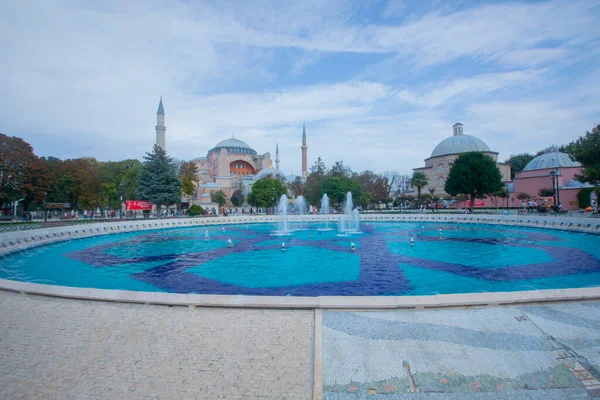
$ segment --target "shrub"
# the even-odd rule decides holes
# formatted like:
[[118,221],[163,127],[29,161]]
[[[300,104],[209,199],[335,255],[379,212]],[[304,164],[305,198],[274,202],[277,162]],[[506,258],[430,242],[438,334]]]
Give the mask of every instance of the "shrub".
[[192,205],[188,210],[188,215],[193,217],[195,216],[202,215],[204,214],[204,210],[201,206],[197,205]]

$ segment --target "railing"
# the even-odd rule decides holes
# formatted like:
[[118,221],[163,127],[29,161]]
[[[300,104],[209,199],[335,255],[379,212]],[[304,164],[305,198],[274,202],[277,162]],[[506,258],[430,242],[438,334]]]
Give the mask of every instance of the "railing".
[[13,226],[1,227],[0,225],[0,233],[4,233],[22,231],[39,229],[43,228],[43,225],[39,224],[27,224],[23,223],[22,225],[17,225]]

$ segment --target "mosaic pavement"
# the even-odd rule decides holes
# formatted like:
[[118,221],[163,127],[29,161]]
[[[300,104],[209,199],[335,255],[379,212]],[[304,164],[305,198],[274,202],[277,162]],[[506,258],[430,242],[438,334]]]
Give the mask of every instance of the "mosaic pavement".
[[323,398],[332,400],[367,399],[575,399],[600,398],[600,302],[588,302],[508,307],[414,311],[353,312],[329,311],[323,312]]

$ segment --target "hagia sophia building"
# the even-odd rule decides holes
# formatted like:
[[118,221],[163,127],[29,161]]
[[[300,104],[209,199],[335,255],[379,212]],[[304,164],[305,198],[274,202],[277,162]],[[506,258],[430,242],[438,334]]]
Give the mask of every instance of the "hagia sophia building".
[[[298,177],[292,174],[286,175],[279,168],[280,162],[278,144],[276,146],[274,169],[270,152],[260,154],[243,141],[232,136],[231,138],[220,141],[207,152],[206,156],[196,158],[192,160],[198,168],[198,182],[196,193],[191,196],[185,196],[181,199],[186,207],[194,204],[198,204],[205,208],[210,207],[218,208],[218,204],[211,202],[211,192],[222,190],[228,200],[227,205],[231,207],[230,198],[235,190],[240,189],[244,192],[245,196],[249,193],[254,182],[263,177],[270,175],[277,175],[289,183]],[[164,107],[161,97],[157,111],[156,140],[156,145],[165,150],[165,136],[166,132]],[[307,179],[307,155],[306,130],[303,125],[301,152],[302,162],[302,178]]]

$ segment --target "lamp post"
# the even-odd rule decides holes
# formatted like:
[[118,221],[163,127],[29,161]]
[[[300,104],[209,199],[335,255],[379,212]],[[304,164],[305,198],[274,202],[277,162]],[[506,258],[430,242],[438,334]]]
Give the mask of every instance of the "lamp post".
[[123,219],[123,209],[124,191],[124,184],[122,183],[119,184],[120,192],[120,219]]
[[549,174],[552,180],[553,189],[553,193],[554,207],[555,211],[558,211],[557,194],[557,176],[558,174],[556,170],[552,170]]
[[44,192],[44,222],[47,222],[47,192]]

